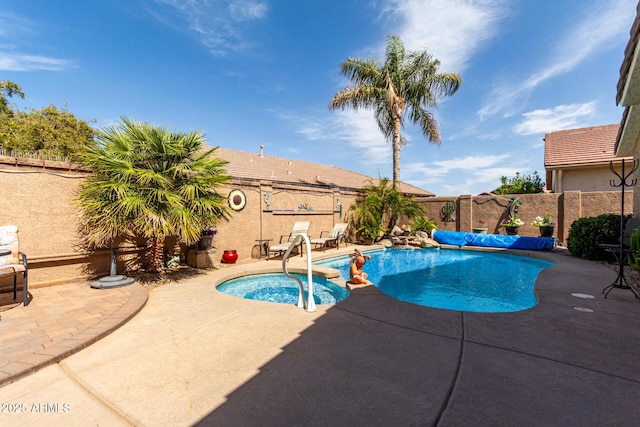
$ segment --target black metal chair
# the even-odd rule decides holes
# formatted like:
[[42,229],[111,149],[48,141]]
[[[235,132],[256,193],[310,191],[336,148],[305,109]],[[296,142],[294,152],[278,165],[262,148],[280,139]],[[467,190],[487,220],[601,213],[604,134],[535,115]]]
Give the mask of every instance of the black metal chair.
[[628,284],[624,274],[624,267],[626,264],[631,250],[630,241],[636,229],[640,228],[640,218],[629,218],[625,224],[622,236],[620,238],[618,243],[597,243],[598,247],[614,255],[619,266],[618,275],[615,281],[608,286],[604,288],[602,292],[606,297],[613,288],[629,289],[635,294],[636,298],[640,298],[636,290]]

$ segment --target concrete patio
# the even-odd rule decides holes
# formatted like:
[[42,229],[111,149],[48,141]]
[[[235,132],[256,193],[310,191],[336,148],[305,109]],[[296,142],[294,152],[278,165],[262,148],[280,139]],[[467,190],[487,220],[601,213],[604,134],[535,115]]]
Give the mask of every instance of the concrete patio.
[[[292,425],[466,426],[489,425],[545,426],[564,425],[637,425],[640,414],[640,327],[640,304],[629,290],[614,289],[605,301],[600,291],[617,277],[614,270],[561,253],[552,253],[556,265],[541,272],[535,285],[540,304],[530,310],[501,314],[464,313],[423,307],[397,301],[370,287],[359,289],[343,302],[308,313],[293,306],[238,299],[216,292],[213,284],[237,270],[246,271],[280,265],[280,261],[264,261],[232,266],[149,291],[146,306],[142,297],[135,297],[141,311],[119,328],[89,346],[11,383],[11,374],[0,389],[1,423],[14,426],[26,425],[210,425],[223,426]],[[36,303],[59,288],[36,289],[32,305],[2,312],[0,345],[5,349],[9,320],[18,314],[40,316]],[[593,299],[576,298],[572,293],[591,294]],[[119,296],[123,304],[134,305],[130,297]],[[348,248],[326,254],[349,253]],[[108,295],[114,290],[93,290]]]

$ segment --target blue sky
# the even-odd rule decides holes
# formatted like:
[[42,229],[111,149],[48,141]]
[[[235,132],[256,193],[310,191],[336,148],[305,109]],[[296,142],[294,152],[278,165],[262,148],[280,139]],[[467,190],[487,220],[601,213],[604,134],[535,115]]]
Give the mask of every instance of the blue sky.
[[391,150],[368,111],[329,111],[328,104],[334,94],[349,83],[339,74],[339,64],[350,56],[383,60],[387,35],[398,34],[409,50],[426,50],[441,61],[440,72],[458,72],[462,78],[461,88],[453,97],[442,99],[435,113],[442,132],[442,146],[432,145],[409,123],[403,131],[409,143],[401,153],[401,179],[439,195],[477,194],[497,188],[503,175],[539,173],[544,180],[543,137],[549,131],[620,122],[622,108],[615,105],[616,85],[637,2],[630,0],[321,0],[105,0],[53,2],[40,0],[0,1],[0,79],[18,82],[27,98],[15,101],[19,108],[41,108],[54,103],[99,128],[114,124],[123,116],[164,126],[177,131],[203,130],[211,145],[257,153],[263,143],[265,154],[334,165],[372,176],[392,177]]

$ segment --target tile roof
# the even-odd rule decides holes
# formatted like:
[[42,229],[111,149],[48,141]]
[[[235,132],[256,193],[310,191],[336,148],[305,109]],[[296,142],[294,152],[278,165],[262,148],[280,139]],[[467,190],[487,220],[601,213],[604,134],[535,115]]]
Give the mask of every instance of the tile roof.
[[[620,69],[620,76],[617,85],[616,105],[620,105],[623,101],[623,97],[625,97],[625,89],[628,84],[632,84],[633,77],[630,74],[636,50],[640,36],[640,0],[636,8],[636,16],[630,30],[630,37],[624,52],[624,57]],[[628,131],[627,124],[627,120],[634,120],[630,118],[630,110],[631,106],[624,104],[625,107],[621,121],[621,125],[616,139],[615,152],[617,153],[629,151],[628,146],[634,138],[633,132],[625,138],[624,133]]]
[[582,166],[608,163],[612,160],[621,160],[613,155],[620,124],[611,124],[584,128],[572,129],[546,133],[544,158],[545,168],[552,168],[562,166]]
[[[263,180],[290,184],[335,187],[358,190],[368,183],[372,177],[333,166],[316,163],[246,152],[220,147],[215,151],[215,155],[230,162],[225,166],[229,175],[237,179]],[[400,190],[405,193],[423,196],[434,196],[434,194],[406,183],[400,182]]]
[[640,1],[636,8],[636,16],[634,21],[630,30],[630,38],[625,49],[624,58],[620,68],[620,75],[617,87],[617,92],[616,103],[620,104],[631,66],[640,34]]

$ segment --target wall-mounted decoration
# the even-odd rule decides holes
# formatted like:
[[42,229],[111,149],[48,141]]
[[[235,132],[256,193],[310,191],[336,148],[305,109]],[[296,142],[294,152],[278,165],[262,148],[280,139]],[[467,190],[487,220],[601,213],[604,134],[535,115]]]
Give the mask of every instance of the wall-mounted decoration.
[[452,201],[447,201],[445,205],[442,208],[441,213],[441,217],[443,221],[448,222],[453,222],[456,220],[453,216],[456,210],[456,203]]
[[229,206],[236,211],[241,211],[245,207],[246,203],[246,196],[242,190],[237,189],[233,190],[229,193],[228,200]]
[[264,201],[266,205],[266,209],[269,209],[270,205],[270,192],[265,192],[264,199]]

